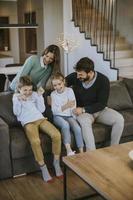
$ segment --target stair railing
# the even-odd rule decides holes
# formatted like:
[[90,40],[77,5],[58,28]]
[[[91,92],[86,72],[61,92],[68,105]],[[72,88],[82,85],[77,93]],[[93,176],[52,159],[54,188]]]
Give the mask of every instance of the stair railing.
[[97,51],[103,53],[104,57],[105,60],[109,60],[111,63],[111,67],[115,67],[115,59],[116,39],[116,30],[117,10],[117,0],[72,0],[72,15],[73,13],[72,20],[74,21],[75,25],[80,27],[80,31],[85,33],[86,40],[87,39],[91,39],[91,44],[97,46]]

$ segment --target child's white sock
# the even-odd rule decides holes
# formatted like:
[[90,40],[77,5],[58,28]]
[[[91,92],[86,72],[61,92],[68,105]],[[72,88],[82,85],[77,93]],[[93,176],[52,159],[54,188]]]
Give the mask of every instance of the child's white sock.
[[46,164],[44,164],[44,165],[40,167],[40,168],[42,172],[43,179],[45,182],[49,182],[52,181],[52,177],[51,177],[47,168]]
[[67,152],[67,156],[70,156],[75,155],[75,151],[71,151],[73,150]]
[[66,144],[65,146],[67,151],[67,156],[72,155],[74,155],[76,153],[72,151],[70,144]]
[[54,162],[53,163],[55,170],[55,172],[57,177],[61,177],[63,174],[60,166],[59,159],[55,159],[54,157]]

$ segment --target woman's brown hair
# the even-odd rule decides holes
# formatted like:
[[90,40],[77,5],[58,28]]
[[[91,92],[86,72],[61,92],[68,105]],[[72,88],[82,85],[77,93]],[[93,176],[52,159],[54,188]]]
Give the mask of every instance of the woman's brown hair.
[[50,45],[43,51],[42,56],[43,56],[49,53],[50,52],[54,54],[54,59],[53,63],[51,63],[53,66],[53,73],[52,71],[53,74],[58,71],[60,71],[60,50],[58,46],[53,44],[51,45]]

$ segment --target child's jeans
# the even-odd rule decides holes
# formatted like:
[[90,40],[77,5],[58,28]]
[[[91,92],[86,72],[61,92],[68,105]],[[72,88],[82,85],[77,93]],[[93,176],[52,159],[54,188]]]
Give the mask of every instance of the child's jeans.
[[54,116],[54,121],[55,125],[59,127],[61,130],[61,131],[63,138],[63,143],[66,144],[71,144],[71,135],[70,128],[74,134],[76,142],[78,148],[82,148],[83,146],[83,141],[81,129],[79,124],[73,117],[59,116]]

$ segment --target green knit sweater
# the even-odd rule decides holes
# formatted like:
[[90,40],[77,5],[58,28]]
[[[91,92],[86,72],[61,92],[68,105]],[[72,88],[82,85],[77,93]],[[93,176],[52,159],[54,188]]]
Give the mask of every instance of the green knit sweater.
[[34,85],[38,87],[42,86],[44,88],[46,84],[46,83],[50,76],[52,72],[52,66],[50,65],[48,65],[46,69],[42,67],[40,61],[40,57],[36,55],[35,55],[28,57],[24,64],[22,68],[17,74],[13,80],[10,85],[10,88],[14,91],[16,90],[17,82],[18,82],[20,77],[25,75],[29,75],[30,76],[32,80]]

